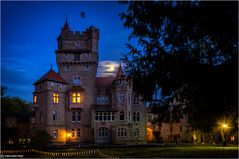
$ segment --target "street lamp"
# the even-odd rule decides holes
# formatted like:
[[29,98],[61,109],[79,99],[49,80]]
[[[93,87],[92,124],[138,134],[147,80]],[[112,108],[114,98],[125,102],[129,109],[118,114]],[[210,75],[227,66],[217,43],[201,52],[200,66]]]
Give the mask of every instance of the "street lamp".
[[229,128],[228,124],[225,122],[225,119],[224,120],[224,122],[220,123],[221,134],[222,138],[223,146],[226,146],[226,141],[225,134],[226,132]]

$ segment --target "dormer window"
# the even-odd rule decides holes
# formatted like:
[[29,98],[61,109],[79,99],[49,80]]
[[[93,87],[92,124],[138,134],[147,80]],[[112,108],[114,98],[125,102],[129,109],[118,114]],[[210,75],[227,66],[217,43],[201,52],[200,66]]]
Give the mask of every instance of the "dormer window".
[[80,77],[78,76],[74,76],[73,79],[73,85],[79,85],[81,81],[80,82]]
[[80,101],[81,95],[79,92],[73,92],[72,95],[72,103],[80,103],[81,99]]

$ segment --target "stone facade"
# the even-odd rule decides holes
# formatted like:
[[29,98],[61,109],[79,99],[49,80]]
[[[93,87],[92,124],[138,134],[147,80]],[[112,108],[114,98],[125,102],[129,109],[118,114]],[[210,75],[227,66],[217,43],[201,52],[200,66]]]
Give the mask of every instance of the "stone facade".
[[34,107],[36,111],[34,129],[38,129],[46,131],[51,135],[51,141],[56,144],[75,143],[129,143],[134,144],[146,142],[146,131],[147,113],[146,108],[136,93],[132,91],[132,82],[126,79],[120,65],[116,77],[96,77],[98,62],[98,52],[99,30],[91,25],[85,32],[71,32],[67,20],[60,35],[57,39],[58,43],[58,48],[56,51],[56,59],[58,67],[58,74],[52,69],[34,83],[36,89],[33,93]]

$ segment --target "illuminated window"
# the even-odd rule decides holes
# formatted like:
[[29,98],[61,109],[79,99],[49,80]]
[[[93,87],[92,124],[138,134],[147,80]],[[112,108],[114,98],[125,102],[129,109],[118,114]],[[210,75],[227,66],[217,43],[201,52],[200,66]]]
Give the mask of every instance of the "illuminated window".
[[54,139],[57,139],[58,137],[58,130],[54,130],[54,134],[53,135]]
[[35,94],[34,97],[33,102],[36,103],[37,103],[37,96]]
[[53,95],[53,103],[59,103],[59,94],[55,93]]
[[72,103],[80,103],[81,95],[80,93],[72,93]]
[[73,79],[73,84],[75,85],[79,85],[81,83],[80,78],[79,76],[74,76]]
[[137,127],[134,131],[134,137],[137,138],[139,137],[139,129]]
[[76,133],[74,128],[73,130],[72,128],[72,137],[75,137],[75,133]]

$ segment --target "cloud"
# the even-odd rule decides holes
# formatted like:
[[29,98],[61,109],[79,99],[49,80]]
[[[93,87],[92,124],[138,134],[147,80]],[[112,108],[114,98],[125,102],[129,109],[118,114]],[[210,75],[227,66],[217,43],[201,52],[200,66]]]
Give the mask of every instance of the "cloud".
[[119,62],[113,61],[103,61],[99,62],[99,64],[97,70],[97,76],[100,77],[105,77],[116,76],[116,74],[118,70],[119,66]]

